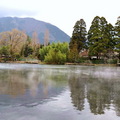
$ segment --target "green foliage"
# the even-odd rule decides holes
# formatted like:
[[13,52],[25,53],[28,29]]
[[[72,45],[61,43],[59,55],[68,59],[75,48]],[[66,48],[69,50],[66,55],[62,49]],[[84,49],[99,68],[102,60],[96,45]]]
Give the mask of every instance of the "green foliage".
[[[89,57],[86,58],[92,58],[94,55],[96,59],[97,57],[97,60],[92,60],[93,63],[116,63],[116,59],[120,58],[120,15],[118,18],[114,28],[110,23],[108,24],[107,20],[103,17],[96,16],[93,20],[89,30],[87,34],[85,20],[81,19],[75,23],[74,29],[72,35],[70,43],[59,43],[61,42],[49,44],[48,46],[43,46],[36,42],[37,39],[32,39],[24,33],[20,31],[16,30],[0,33],[0,54],[2,59],[5,58],[4,60],[20,60],[25,57],[33,59],[36,58],[40,59],[41,61],[45,61],[46,63],[55,64],[63,64],[67,61],[68,62],[77,62],[82,63],[90,60],[88,60],[79,57],[79,52],[81,52],[84,50],[88,50],[87,52],[89,56]],[[20,36],[18,37],[15,36]]]
[[14,53],[12,56],[12,60],[15,61],[16,60],[20,60],[20,56],[21,57],[19,53]]
[[94,60],[94,59],[90,61],[94,64],[104,64],[104,60],[102,59],[98,60]]
[[9,54],[10,56],[9,47],[7,46],[4,46],[0,47],[0,54],[2,58],[3,56],[2,60],[5,62],[9,60]]
[[[93,19],[92,24],[88,32],[89,49],[89,56],[93,56],[91,55],[97,56],[97,58],[100,58],[102,54],[103,55],[106,56],[108,52],[112,52],[114,48],[114,40],[113,42],[114,35],[113,31],[114,29],[112,25],[107,23],[106,19],[103,17],[99,18],[101,17],[97,16]],[[109,57],[108,55],[107,57]]]
[[119,53],[118,57],[120,60],[120,16],[119,16],[115,25],[115,50]]
[[87,63],[85,62],[89,63],[88,58],[87,58],[82,57],[78,58],[77,62],[80,63]]
[[46,56],[45,55],[45,60],[43,60],[47,63],[52,64],[64,64],[66,61],[66,54],[63,53],[59,50],[55,48],[51,49],[50,50]]
[[59,43],[53,43],[50,45],[43,47],[39,50],[40,58],[40,60],[42,60],[46,62],[46,63],[55,64],[64,64],[65,63],[67,59],[68,47],[68,43],[61,43],[57,42]]
[[1,55],[8,56],[10,54],[9,49],[9,47],[7,46],[2,46],[0,49],[0,55],[3,56]]
[[24,57],[29,57],[27,56],[32,55],[33,51],[32,47],[28,45],[26,45],[24,49]]
[[40,57],[39,59],[42,61],[46,58],[45,57],[48,53],[51,47],[50,44],[49,46],[45,46],[45,48],[43,45],[42,49],[41,47],[39,51]]
[[71,49],[70,50],[68,56],[68,61],[71,62],[77,62],[78,58],[78,52],[77,47],[77,43],[75,43],[73,48]]

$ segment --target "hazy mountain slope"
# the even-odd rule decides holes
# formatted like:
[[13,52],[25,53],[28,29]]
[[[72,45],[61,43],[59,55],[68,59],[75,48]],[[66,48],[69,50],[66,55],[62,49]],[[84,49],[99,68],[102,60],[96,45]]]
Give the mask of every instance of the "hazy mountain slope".
[[64,42],[68,42],[70,41],[70,37],[64,32],[57,27],[53,25],[42,21],[36,20],[32,18],[21,18],[13,17],[15,18],[9,17],[2,17],[4,18],[0,18],[0,32],[6,31],[10,31],[10,30],[15,28],[21,30],[25,31],[29,36],[32,36],[32,34],[35,30],[36,31],[39,37],[40,43],[43,43],[44,39],[44,34],[47,29],[49,30],[49,32],[50,42],[55,41],[55,42],[57,41]]

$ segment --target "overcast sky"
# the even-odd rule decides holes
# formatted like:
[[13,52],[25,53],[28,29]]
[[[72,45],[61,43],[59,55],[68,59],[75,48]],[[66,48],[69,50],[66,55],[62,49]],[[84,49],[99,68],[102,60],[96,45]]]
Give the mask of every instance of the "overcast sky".
[[44,21],[52,24],[58,27],[71,36],[72,35],[73,27],[76,21],[82,18],[83,19],[84,19],[87,25],[87,29],[89,29],[89,27],[92,21],[95,16],[104,16],[107,20],[108,22],[113,24],[114,25],[117,20],[117,17],[120,16],[120,0],[1,0],[0,3],[0,17],[5,17],[9,16],[16,17],[30,17],[34,18],[38,20]]

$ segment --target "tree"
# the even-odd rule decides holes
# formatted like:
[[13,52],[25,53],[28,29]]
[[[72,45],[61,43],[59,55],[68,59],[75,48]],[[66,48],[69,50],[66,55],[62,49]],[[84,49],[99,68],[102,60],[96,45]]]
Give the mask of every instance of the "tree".
[[36,45],[39,43],[38,36],[37,32],[34,31],[32,35],[32,45],[35,50]]
[[110,30],[109,29],[110,25],[108,28],[108,23],[106,19],[103,17],[101,17],[100,20],[100,29],[101,27],[100,31],[101,35],[101,39],[98,41],[100,45],[99,49],[101,50],[99,51],[100,53],[99,52],[100,56],[102,55],[104,57],[108,57],[106,55],[110,49],[110,41],[111,43],[110,38],[110,31],[109,33]]
[[28,35],[27,37],[27,40],[25,45],[24,46],[23,51],[24,57],[29,57],[27,56],[32,55],[33,51],[33,49],[31,45],[31,39]]
[[27,56],[32,55],[33,51],[32,47],[28,45],[26,45],[24,49],[24,57],[29,57]]
[[105,55],[106,57],[110,58],[114,56],[115,42],[114,38],[115,34],[114,28],[112,24],[108,23],[110,24],[107,24],[107,32],[105,33],[107,36],[108,41],[106,47],[106,51],[107,51]]
[[78,49],[77,51],[78,46],[77,48],[77,43],[74,43],[74,47],[71,49],[70,50],[68,56],[68,61],[71,62],[77,62],[78,58],[79,54],[78,56]]
[[56,48],[54,48],[50,49],[50,50],[46,56],[45,55],[45,60],[43,60],[47,63],[52,64],[64,64],[66,61],[66,54],[61,52],[61,51]]
[[34,31],[32,35],[32,43],[33,55],[34,57],[38,55],[40,46],[40,43],[38,38],[38,34]]
[[27,39],[27,35],[23,32],[16,29],[13,29],[12,31],[8,33],[9,35],[9,41],[10,51],[11,55],[15,53],[18,53],[18,55],[21,51],[21,49],[25,43]]
[[46,63],[57,64],[61,64],[65,63],[67,59],[68,47],[68,43],[53,43],[49,45],[41,48],[39,51],[40,55],[40,60],[42,60],[46,62]]
[[97,59],[100,59],[102,55],[105,59],[105,57],[109,57],[108,52],[111,53],[109,52],[113,51],[113,37],[114,33],[113,33],[114,31],[112,30],[114,30],[112,25],[110,24],[108,24],[108,23],[104,17],[101,17],[101,18],[98,16],[97,16],[93,19],[92,24],[88,32],[89,49],[89,56],[97,56]]
[[10,55],[9,51],[9,47],[7,46],[3,46],[1,47],[0,48],[0,56],[4,58],[2,59],[6,62],[8,59],[9,61],[9,55]]
[[12,58],[14,59],[14,54],[19,54],[19,56],[23,47],[26,42],[27,38],[27,35],[22,31],[16,30],[18,29],[13,29],[12,31],[2,32],[0,35],[0,41],[1,45],[0,46],[9,46],[9,51],[11,56],[13,56]]
[[120,58],[120,15],[117,19],[117,21],[115,25],[115,48],[119,55],[118,56],[119,60]]
[[40,58],[38,58],[42,61],[44,61],[45,57],[48,53],[51,48],[51,46],[46,46],[41,48],[40,48],[39,52]]
[[9,55],[9,47],[7,46],[2,46],[0,49],[0,53],[1,57],[2,55],[7,56]]
[[88,33],[89,48],[89,56],[95,55],[95,57],[96,55],[98,59],[99,53],[99,47],[98,47],[100,39],[101,39],[101,35],[100,22],[100,17],[98,16],[96,16],[93,20],[89,30]]
[[81,19],[75,23],[74,30],[73,31],[71,40],[69,45],[70,49],[73,49],[75,47],[73,46],[77,44],[77,48],[78,52],[81,52],[79,51],[86,48],[86,39],[87,41],[86,35],[87,37],[86,25],[85,21],[82,19]]
[[49,30],[47,28],[44,34],[44,46],[47,46],[49,43]]

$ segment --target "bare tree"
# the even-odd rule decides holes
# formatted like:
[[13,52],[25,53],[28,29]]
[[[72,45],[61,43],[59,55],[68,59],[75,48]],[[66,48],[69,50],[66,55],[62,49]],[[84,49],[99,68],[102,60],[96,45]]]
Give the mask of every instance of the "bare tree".
[[27,39],[27,35],[23,32],[16,29],[11,30],[13,31],[2,32],[0,35],[0,45],[9,46],[10,50],[10,54],[13,55],[14,53],[18,53],[18,55],[21,51],[21,50]]
[[14,29],[10,32],[9,33],[9,40],[10,50],[11,54],[15,52],[18,53],[20,53],[22,48],[25,43],[27,39],[27,35],[23,32],[16,29]]
[[49,42],[49,30],[47,28],[44,35],[44,46],[47,46]]
[[32,42],[33,54],[35,56],[37,52],[40,47],[40,42],[39,41],[37,32],[34,31],[32,35]]

